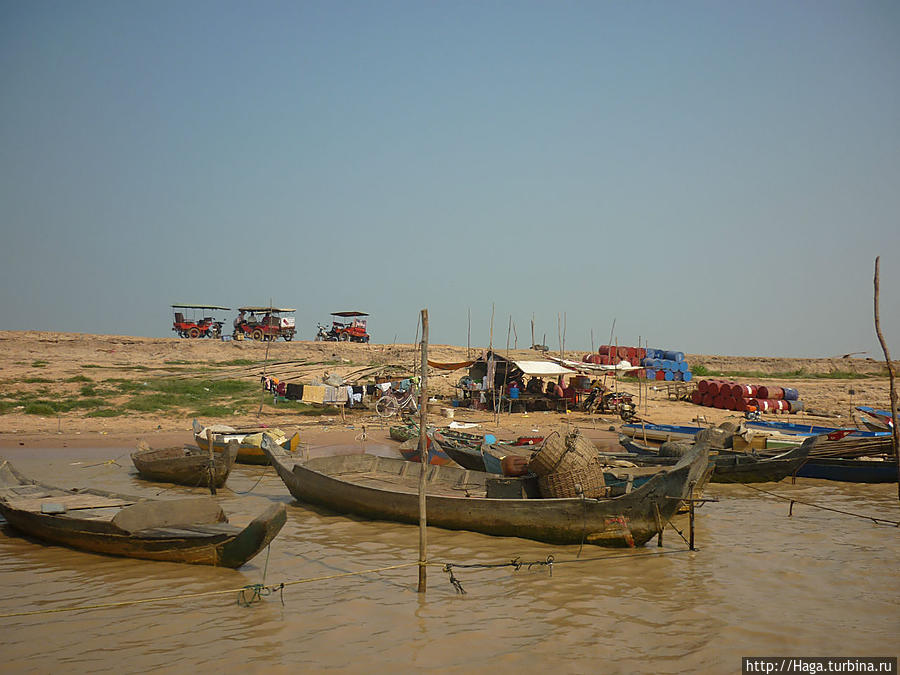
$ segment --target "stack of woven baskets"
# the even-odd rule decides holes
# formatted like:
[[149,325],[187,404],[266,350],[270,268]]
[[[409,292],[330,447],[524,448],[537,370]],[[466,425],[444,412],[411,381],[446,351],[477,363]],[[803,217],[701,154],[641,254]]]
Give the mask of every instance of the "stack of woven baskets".
[[564,434],[556,432],[550,434],[544,441],[541,447],[530,460],[528,468],[538,476],[538,485],[542,496],[546,498],[569,498],[583,496],[587,498],[596,498],[608,496],[608,489],[605,485],[603,470],[598,451],[593,444],[577,430]]

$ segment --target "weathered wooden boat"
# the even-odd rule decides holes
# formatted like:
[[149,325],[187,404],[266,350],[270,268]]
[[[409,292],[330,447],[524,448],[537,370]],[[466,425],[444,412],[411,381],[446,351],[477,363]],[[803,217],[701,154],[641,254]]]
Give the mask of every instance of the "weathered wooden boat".
[[126,557],[238,568],[258,554],[278,533],[286,521],[286,510],[284,504],[273,504],[244,528],[231,525],[217,502],[211,497],[164,500],[153,500],[92,489],[66,490],[31,480],[21,474],[5,460],[0,460],[0,513],[12,527],[29,537],[90,552]]
[[[434,465],[441,466],[453,464],[453,459],[444,451],[443,447],[434,443],[431,435],[426,435],[428,451],[428,461],[429,465]],[[421,454],[419,450],[419,440],[417,436],[407,440],[399,446],[399,452],[405,461],[421,463]]]
[[892,411],[876,409],[870,406],[857,406],[856,410],[863,413],[862,423],[870,430],[875,431],[890,431],[893,426],[893,416]]
[[[420,472],[426,470],[428,523],[436,527],[465,530],[500,536],[522,537],[552,543],[571,544],[586,543],[605,546],[641,546],[660,532],[707,470],[708,454],[705,446],[697,446],[675,466],[659,473],[639,488],[620,497],[596,499],[567,498],[545,499],[524,497],[527,478],[512,479],[454,467],[430,466],[366,454],[321,457],[304,460],[288,456],[275,445],[264,441],[263,448],[293,497],[299,501],[366,518],[415,524],[419,522],[418,483]],[[523,485],[514,498],[504,498],[517,481]]]
[[402,443],[418,436],[418,425],[414,424],[403,424],[401,425],[394,425],[389,428],[389,434],[391,439]]
[[[798,470],[807,462],[814,447],[819,441],[820,437],[806,437],[802,444],[795,446],[780,454],[772,455],[758,455],[754,453],[742,453],[725,450],[713,451],[710,458],[715,467],[709,480],[713,483],[746,483],[777,482],[790,475],[799,475]],[[643,466],[656,466],[669,464],[675,462],[676,458],[658,456],[658,449],[643,445],[625,436],[620,436],[620,443],[628,450],[635,453],[632,461]]]
[[845,436],[864,437],[876,437],[889,435],[889,432],[881,431],[862,430],[850,427],[833,427],[764,420],[743,420],[742,423],[745,428],[788,435],[809,436],[835,434],[841,437]]
[[477,446],[461,443],[445,436],[439,432],[435,432],[432,437],[433,443],[457,464],[466,469],[494,474],[502,474],[501,460],[506,456],[505,447],[499,444],[487,444],[483,442]]
[[887,456],[882,459],[812,457],[798,469],[797,475],[801,477],[822,479],[842,482],[865,483],[893,483],[898,481],[898,469],[897,464],[893,456]]
[[236,462],[246,464],[265,465],[267,461],[260,445],[263,433],[269,434],[282,448],[291,453],[296,452],[299,446],[300,438],[297,432],[289,437],[279,429],[265,427],[246,429],[235,429],[226,425],[212,425],[206,428],[195,419],[192,424],[195,442],[203,450],[208,451],[207,429],[213,433],[213,446],[214,452],[223,452],[231,440],[239,441],[239,447]]
[[803,466],[809,459],[809,455],[819,438],[814,436],[808,438],[800,445],[780,454],[768,457],[739,453],[720,452],[715,458],[715,469],[710,480],[713,483],[750,483],[777,482],[791,475],[800,475]]
[[692,441],[694,437],[704,428],[691,426],[675,425],[640,423],[631,423],[629,424],[623,424],[620,428],[621,433],[636,439],[642,439],[665,442],[670,440],[685,441]]
[[223,487],[235,462],[239,448],[238,440],[231,440],[222,452],[214,453],[211,459],[208,451],[194,446],[179,446],[153,449],[144,443],[140,443],[137,451],[131,454],[131,458],[140,476],[148,480],[169,482],[196,487],[209,487],[211,482],[214,487]]

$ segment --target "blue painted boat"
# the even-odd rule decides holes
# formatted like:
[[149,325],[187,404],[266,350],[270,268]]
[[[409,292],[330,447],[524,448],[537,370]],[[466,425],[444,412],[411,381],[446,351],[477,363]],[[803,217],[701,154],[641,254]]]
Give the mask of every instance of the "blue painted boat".
[[622,425],[620,429],[623,433],[634,438],[658,441],[679,440],[685,440],[692,441],[698,432],[702,430],[702,427],[658,424],[643,424],[631,423]]
[[856,410],[865,414],[866,416],[862,421],[870,429],[874,431],[889,431],[893,426],[893,416],[891,411],[876,409],[869,406],[857,406]]
[[857,459],[811,458],[797,471],[797,477],[814,478],[836,481],[859,483],[893,483],[898,481],[898,468],[896,463],[890,459],[885,461]]

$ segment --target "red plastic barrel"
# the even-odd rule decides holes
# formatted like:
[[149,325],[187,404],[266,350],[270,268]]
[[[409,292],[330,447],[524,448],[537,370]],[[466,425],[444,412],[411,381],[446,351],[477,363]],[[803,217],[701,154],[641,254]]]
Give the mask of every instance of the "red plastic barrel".
[[628,348],[623,346],[619,346],[621,347],[618,347],[616,352],[619,358],[622,359],[627,359],[628,357]]
[[598,354],[606,356],[607,355],[609,355],[610,351],[610,346],[608,345],[601,345],[598,350]]
[[656,380],[665,380],[665,371],[659,370],[660,371],[656,371]]
[[706,379],[703,379],[698,382],[697,390],[701,394],[707,393],[709,384]]
[[712,380],[708,382],[707,392],[711,395],[715,398],[715,397],[719,395],[720,387],[720,382],[717,380]]
[[774,401],[775,406],[775,410],[779,412],[790,412],[790,403],[786,400],[782,399],[778,399]]
[[703,400],[704,396],[699,390],[694,390],[691,394],[691,401],[695,404],[702,405]]
[[784,392],[783,388],[775,386],[760,386],[757,393],[759,398],[766,399],[775,400],[784,398]]

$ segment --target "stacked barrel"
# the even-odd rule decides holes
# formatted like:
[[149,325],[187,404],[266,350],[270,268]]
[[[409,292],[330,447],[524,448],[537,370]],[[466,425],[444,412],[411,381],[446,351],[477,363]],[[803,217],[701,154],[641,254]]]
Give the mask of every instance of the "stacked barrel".
[[697,388],[691,395],[692,402],[699,405],[743,412],[752,411],[767,413],[771,412],[794,413],[803,410],[803,403],[799,398],[799,391],[793,388],[768,385],[756,385],[737,383],[732,381],[715,379],[699,380]]
[[655,349],[648,348],[640,364],[645,367],[647,379],[663,381],[691,381],[692,375],[688,364],[684,357],[684,353],[680,351]]
[[[583,362],[606,365],[617,365],[623,361],[628,361],[631,365],[639,366],[641,362],[646,356],[648,350],[643,348],[612,345],[601,345],[596,353],[586,354],[583,358]],[[627,374],[641,378],[645,377],[644,369],[640,369]]]

